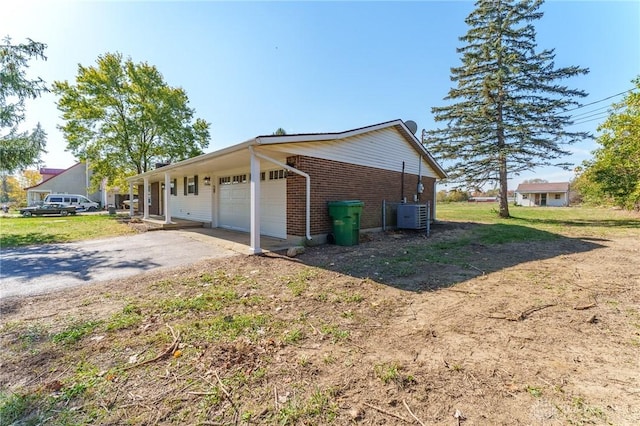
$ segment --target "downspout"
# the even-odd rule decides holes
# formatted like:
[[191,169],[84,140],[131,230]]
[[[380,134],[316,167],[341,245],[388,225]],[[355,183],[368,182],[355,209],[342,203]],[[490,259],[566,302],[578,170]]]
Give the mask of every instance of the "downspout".
[[419,202],[421,199],[421,195],[423,191],[422,176],[422,170],[421,172],[422,166],[422,155],[419,155],[419,159],[418,178],[418,182],[417,186],[416,191],[417,196],[416,197]]
[[434,224],[436,220],[436,210],[437,192],[436,194],[437,186],[437,179],[434,179],[433,185],[432,196],[432,200],[431,219]]
[[310,233],[310,194],[311,190],[310,183],[310,177],[308,174],[288,165],[258,152],[254,151],[252,146],[250,146],[249,149],[255,156],[261,158],[265,160],[273,163],[287,170],[302,176],[305,177],[306,181],[306,237],[308,240],[312,240]]
[[405,172],[405,163],[403,160],[402,165],[401,184],[401,203],[404,203],[405,201],[404,190]]

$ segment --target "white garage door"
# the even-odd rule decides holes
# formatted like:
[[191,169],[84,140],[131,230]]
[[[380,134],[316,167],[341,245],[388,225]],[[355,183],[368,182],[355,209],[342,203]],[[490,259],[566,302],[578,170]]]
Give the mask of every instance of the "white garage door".
[[220,185],[219,197],[219,223],[221,227],[244,231],[249,231],[250,225],[250,187],[248,183],[239,183],[235,184]]
[[[286,179],[269,179],[270,173],[266,172],[266,180],[261,181],[261,234],[286,239]],[[220,185],[219,197],[219,223],[221,227],[248,232],[250,231],[250,183],[244,183],[226,184]]]

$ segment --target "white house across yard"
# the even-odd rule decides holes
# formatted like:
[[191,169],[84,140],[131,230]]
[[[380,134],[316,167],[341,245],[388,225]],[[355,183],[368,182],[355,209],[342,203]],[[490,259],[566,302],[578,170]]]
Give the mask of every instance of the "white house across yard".
[[569,182],[558,182],[554,183],[527,183],[519,184],[515,192],[517,205],[526,206],[548,206],[561,207],[569,205],[569,200],[570,186]]
[[313,240],[322,243],[332,228],[327,206],[329,201],[358,200],[365,202],[359,224],[362,230],[382,229],[382,201],[393,202],[407,201],[431,202],[435,212],[435,182],[447,176],[443,170],[401,119],[336,133],[323,133],[259,136],[221,150],[157,168],[128,179],[130,198],[134,199],[133,190],[137,185],[140,208],[146,218],[160,215],[168,225],[173,218],[201,221],[207,226],[249,232],[252,253],[260,253],[260,234],[295,241]]

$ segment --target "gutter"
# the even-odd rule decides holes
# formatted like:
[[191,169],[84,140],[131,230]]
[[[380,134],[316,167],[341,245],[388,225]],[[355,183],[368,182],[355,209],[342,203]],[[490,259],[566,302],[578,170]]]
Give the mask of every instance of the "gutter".
[[288,165],[277,160],[255,151],[252,146],[249,146],[249,150],[257,157],[273,163],[287,170],[302,176],[305,177],[306,181],[306,236],[307,240],[311,241],[312,239],[310,232],[310,194],[311,190],[310,183],[310,177],[308,174]]

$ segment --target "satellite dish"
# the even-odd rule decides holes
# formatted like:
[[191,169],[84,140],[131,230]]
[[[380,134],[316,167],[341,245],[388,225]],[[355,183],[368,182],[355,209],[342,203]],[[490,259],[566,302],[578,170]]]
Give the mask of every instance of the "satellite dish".
[[417,131],[417,123],[411,120],[406,120],[405,123],[406,127],[415,135]]

